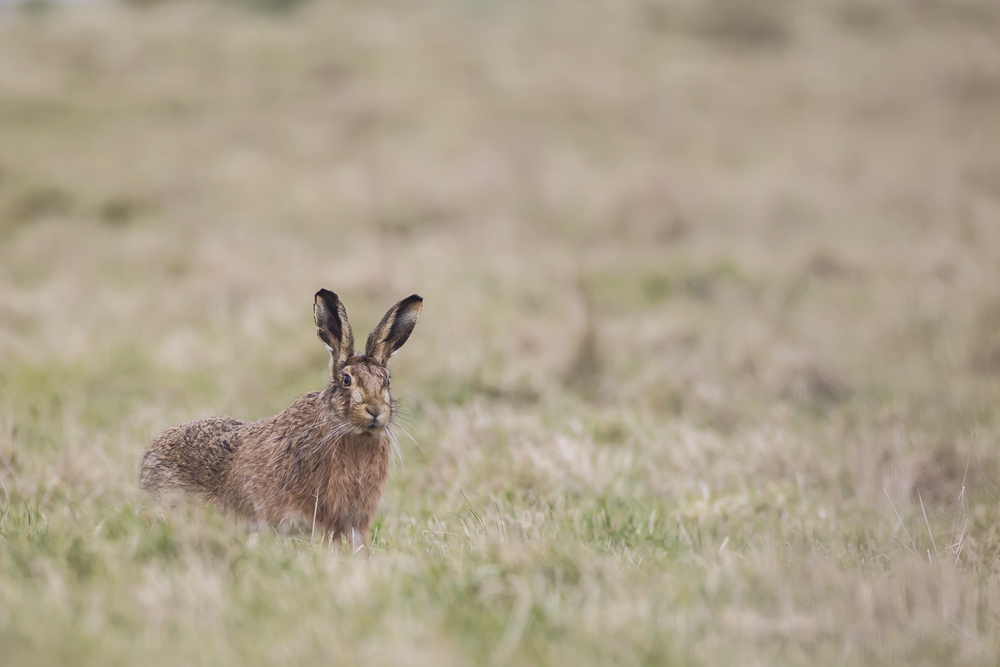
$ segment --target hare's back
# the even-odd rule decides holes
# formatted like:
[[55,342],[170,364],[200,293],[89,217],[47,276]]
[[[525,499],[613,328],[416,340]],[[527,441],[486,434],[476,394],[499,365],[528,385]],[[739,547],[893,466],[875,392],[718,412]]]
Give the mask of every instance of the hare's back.
[[222,483],[231,454],[239,446],[239,438],[234,437],[235,433],[245,422],[227,417],[214,417],[184,423],[165,430],[150,443],[143,455],[140,472],[141,487],[157,496],[166,491],[197,492],[212,495]]

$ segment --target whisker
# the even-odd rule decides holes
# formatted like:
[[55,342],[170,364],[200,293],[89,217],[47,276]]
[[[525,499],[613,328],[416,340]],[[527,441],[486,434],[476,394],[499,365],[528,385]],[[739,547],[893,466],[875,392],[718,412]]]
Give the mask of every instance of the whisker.
[[402,453],[395,435],[392,431],[387,429],[387,432],[392,452],[395,454],[398,459],[400,468],[401,470],[405,470],[405,466],[403,460]]
[[408,429],[401,425],[397,426],[401,432],[408,437],[422,454],[425,453],[417,440],[411,434]]

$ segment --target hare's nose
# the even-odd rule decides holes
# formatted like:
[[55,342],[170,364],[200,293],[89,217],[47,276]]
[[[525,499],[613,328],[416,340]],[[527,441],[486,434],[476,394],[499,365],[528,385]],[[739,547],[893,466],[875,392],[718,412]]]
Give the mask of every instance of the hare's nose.
[[372,418],[376,418],[382,414],[383,410],[382,406],[374,406],[368,405],[370,406],[366,406],[366,411]]

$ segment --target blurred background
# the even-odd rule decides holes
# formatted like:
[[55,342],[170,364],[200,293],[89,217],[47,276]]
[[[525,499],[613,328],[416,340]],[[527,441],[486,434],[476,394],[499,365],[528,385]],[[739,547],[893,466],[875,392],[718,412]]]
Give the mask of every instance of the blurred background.
[[[423,662],[702,664],[738,656],[740,664],[824,664],[835,660],[985,662],[1000,654],[1000,592],[996,585],[1000,371],[1000,4],[993,0],[548,0],[392,0],[0,1],[0,476],[7,505],[0,519],[1,644],[26,664],[114,660],[145,650],[151,665],[176,659],[162,637],[183,638],[193,660],[320,663],[330,653],[390,664],[402,656]],[[273,538],[248,557],[246,533],[209,513],[160,521],[140,513],[135,467],[148,439],[171,424],[218,413],[256,420],[326,383],[325,351],[315,337],[310,302],[321,286],[341,294],[359,339],[393,302],[416,291],[426,299],[421,323],[394,365],[394,389],[407,408],[402,466],[390,484],[372,563],[329,564],[317,551]]]

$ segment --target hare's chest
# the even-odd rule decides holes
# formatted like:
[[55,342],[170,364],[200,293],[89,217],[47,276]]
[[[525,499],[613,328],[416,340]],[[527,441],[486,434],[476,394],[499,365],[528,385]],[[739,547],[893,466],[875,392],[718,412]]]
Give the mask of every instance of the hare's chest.
[[388,476],[388,453],[376,443],[366,443],[366,447],[355,447],[345,452],[343,456],[333,462],[331,480],[331,491],[338,497],[339,503],[345,509],[352,510],[378,502]]

